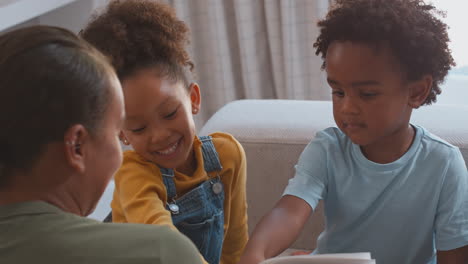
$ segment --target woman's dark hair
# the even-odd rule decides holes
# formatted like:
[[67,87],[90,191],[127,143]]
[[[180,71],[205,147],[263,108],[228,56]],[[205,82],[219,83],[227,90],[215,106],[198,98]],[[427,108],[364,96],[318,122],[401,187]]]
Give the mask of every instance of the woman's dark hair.
[[177,18],[175,12],[169,5],[151,0],[128,0],[124,1],[112,0],[102,13],[94,15],[90,22],[80,33],[83,38],[93,45],[109,58],[115,69],[120,80],[127,78],[139,70],[154,67],[158,70],[160,75],[175,82],[182,81],[187,88],[192,81],[194,65],[185,49],[189,42],[189,31],[185,23]]
[[109,102],[109,83],[113,70],[106,58],[90,45],[67,30],[55,27],[43,26],[34,26],[9,32],[0,36],[0,122],[1,126],[0,133],[0,186],[6,183],[8,175],[15,169],[29,169],[34,163],[48,143],[56,141],[63,141],[66,130],[74,124],[83,124],[93,136],[98,130]]
[[436,9],[432,4],[426,4],[421,0],[336,0],[325,19],[318,22],[320,33],[314,45],[317,55],[321,54],[324,62],[321,68],[325,68],[325,60],[329,45],[335,41],[348,41],[369,44],[376,47],[388,46],[390,50],[402,67],[408,80],[417,80],[427,74],[431,75],[433,79],[432,89],[424,104],[430,104],[436,101],[437,95],[441,93],[440,87],[449,71],[455,64],[448,46],[449,39],[447,31],[447,25],[436,17],[444,14]]

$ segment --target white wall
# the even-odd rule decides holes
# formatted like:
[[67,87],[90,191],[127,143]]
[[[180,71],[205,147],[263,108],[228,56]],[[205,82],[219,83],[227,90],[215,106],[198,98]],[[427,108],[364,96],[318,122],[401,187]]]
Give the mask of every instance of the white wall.
[[76,33],[78,33],[86,24],[94,10],[98,8],[102,8],[109,0],[79,0],[61,8],[57,9],[39,17],[38,22],[39,24],[50,25],[58,26],[66,28]]
[[[0,4],[0,11],[6,11],[3,13],[13,12],[11,17],[16,17],[18,20],[18,24],[12,26],[9,20],[2,25],[0,25],[0,31],[3,32],[22,27],[41,24],[44,25],[50,25],[64,27],[76,33],[85,26],[91,15],[95,9],[102,8],[110,0],[76,0],[45,13],[38,10],[33,10],[36,6],[32,4],[28,5],[28,1],[24,0],[8,0],[11,5],[9,6],[5,4]],[[15,8],[14,4],[15,1],[20,2],[25,2],[19,8]],[[35,12],[41,14],[36,17],[33,16]],[[49,2],[55,2],[57,1],[51,0]],[[44,2],[49,0],[40,0]],[[36,4],[38,2],[31,2]]]

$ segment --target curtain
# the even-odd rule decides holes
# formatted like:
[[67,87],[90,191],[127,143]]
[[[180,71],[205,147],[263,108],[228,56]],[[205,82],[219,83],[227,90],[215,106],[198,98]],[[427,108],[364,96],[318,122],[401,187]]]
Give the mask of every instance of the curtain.
[[324,74],[320,69],[322,63],[321,58],[315,55],[313,44],[319,33],[316,22],[325,15],[329,5],[329,0],[165,0],[176,9],[178,16],[187,23],[191,31],[191,43],[189,51],[195,64],[195,69],[202,94],[202,110],[195,120],[199,129],[211,115],[228,102],[240,99],[277,99],[330,100],[330,92],[326,85]]

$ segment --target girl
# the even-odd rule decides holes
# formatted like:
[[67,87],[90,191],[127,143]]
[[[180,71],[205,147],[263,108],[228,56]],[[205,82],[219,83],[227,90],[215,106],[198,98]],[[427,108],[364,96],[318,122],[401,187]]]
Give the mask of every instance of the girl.
[[184,23],[176,18],[175,13],[169,6],[152,1],[129,0],[125,1],[112,1],[104,11],[92,20],[82,32],[82,36],[110,58],[117,72],[123,88],[126,116],[123,129],[120,137],[123,144],[132,146],[134,150],[125,152],[123,163],[115,177],[116,187],[112,204],[112,217],[114,222],[130,222],[173,226],[189,237],[196,245],[208,263],[236,263],[248,239],[245,188],[246,174],[245,155],[242,147],[230,134],[216,133],[206,137],[196,137],[193,115],[198,113],[201,105],[200,87],[194,82],[191,73],[194,66],[185,49],[188,42],[188,29]]

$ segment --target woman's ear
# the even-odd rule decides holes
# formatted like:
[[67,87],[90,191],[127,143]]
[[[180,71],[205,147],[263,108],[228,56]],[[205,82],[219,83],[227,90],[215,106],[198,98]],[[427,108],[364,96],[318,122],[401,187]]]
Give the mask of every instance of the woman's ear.
[[70,166],[79,172],[83,173],[86,168],[85,159],[85,155],[87,151],[89,140],[89,134],[86,128],[83,125],[77,124],[70,127],[66,132],[64,137],[65,149],[65,156]]
[[409,106],[415,109],[419,108],[425,101],[427,98],[432,89],[433,81],[433,79],[431,75],[425,75],[419,80],[411,82],[409,87],[410,91],[409,102],[408,101]]
[[189,91],[189,95],[191,103],[192,110],[192,114],[196,114],[199,112],[201,104],[201,99],[200,88],[198,84],[196,83],[192,83],[190,86]]

